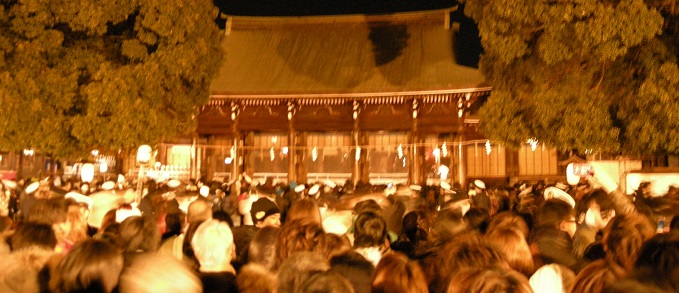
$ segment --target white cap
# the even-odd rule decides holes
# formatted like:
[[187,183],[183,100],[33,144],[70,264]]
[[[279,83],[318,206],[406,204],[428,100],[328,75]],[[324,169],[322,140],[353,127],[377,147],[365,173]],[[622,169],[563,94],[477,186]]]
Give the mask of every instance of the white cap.
[[475,180],[474,183],[475,186],[480,189],[486,189],[486,186],[484,182],[480,180]]
[[101,189],[106,191],[107,190],[111,190],[115,188],[115,183],[112,181],[106,181],[101,185]]
[[2,181],[6,188],[12,189],[16,189],[17,185],[15,181],[3,179]]
[[204,197],[207,197],[209,194],[210,188],[208,186],[204,185],[200,187],[199,194]]
[[40,183],[36,181],[28,185],[25,190],[26,194],[31,194],[33,193],[39,188],[40,184]]
[[575,207],[575,202],[574,200],[569,194],[562,190],[555,187],[549,187],[544,190],[544,196],[545,200],[553,198],[559,199],[567,203],[573,208]]
[[69,192],[65,194],[65,198],[70,198],[74,200],[79,203],[87,204],[88,205],[88,209],[91,210],[93,205],[94,205],[94,199],[91,198],[82,194],[75,192]]
[[120,174],[118,174],[117,181],[117,183],[122,183],[126,180],[125,179],[124,175]]
[[329,179],[324,182],[326,186],[327,186],[331,188],[335,188],[337,186],[335,182]]
[[451,186],[448,182],[444,181],[441,181],[440,183],[440,187],[447,191],[450,191],[451,190]]
[[297,185],[294,189],[294,191],[299,193],[304,191],[306,187],[304,184],[300,184],[302,185]]
[[169,188],[177,188],[181,183],[181,181],[176,179],[171,179],[166,183]]
[[123,208],[119,208],[116,212],[116,222],[120,223],[124,221],[126,219],[133,216],[142,216],[141,212],[138,208],[132,207],[131,209]]
[[408,187],[412,190],[417,191],[421,191],[422,189],[423,188],[419,185],[411,185]]
[[320,186],[317,184],[314,185],[309,189],[308,194],[311,195],[316,195],[319,191]]

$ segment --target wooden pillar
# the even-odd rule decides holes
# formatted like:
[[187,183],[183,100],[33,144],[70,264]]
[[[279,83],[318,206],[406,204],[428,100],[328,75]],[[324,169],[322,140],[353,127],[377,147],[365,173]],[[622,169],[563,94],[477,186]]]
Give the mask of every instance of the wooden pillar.
[[456,181],[463,187],[466,186],[466,179],[467,175],[466,164],[466,157],[465,153],[466,149],[464,145],[465,139],[465,132],[464,125],[462,125],[458,128],[457,139],[458,144],[457,149],[458,157],[457,166],[457,177]]
[[[354,148],[353,157],[351,158],[352,162],[352,175],[351,179],[354,186],[360,181],[361,175],[361,169],[360,164],[364,155],[362,150],[360,150],[360,136],[359,121],[360,104],[357,100],[353,100],[353,114],[352,143]],[[356,153],[360,151],[361,155]]]
[[418,120],[415,114],[414,117],[408,143],[412,146],[408,151],[408,160],[410,164],[409,169],[410,170],[409,181],[410,184],[422,184],[422,167],[421,160],[419,156],[420,152],[418,145],[419,139]]
[[306,148],[307,144],[307,133],[302,131],[297,137],[296,151],[297,161],[296,175],[297,177],[298,183],[307,184],[308,179],[306,174],[308,174],[307,169],[306,159],[309,154],[309,150]]
[[216,170],[215,157],[215,151],[214,147],[216,143],[215,142],[216,140],[214,135],[210,135],[207,139],[207,143],[208,147],[203,151],[205,152],[204,161],[206,165],[206,172],[205,176],[207,181],[212,181],[214,174]]
[[[366,147],[362,147],[360,159],[358,162],[360,167],[360,175],[361,181],[365,183],[369,183],[370,179],[370,163],[369,154],[370,150]],[[368,146],[369,142],[368,135],[364,132],[359,132],[359,141],[361,146]]]
[[291,107],[289,104],[288,111],[288,163],[287,167],[288,175],[288,183],[293,181],[297,182],[296,163],[296,157],[297,147],[296,149],[297,141],[297,137],[293,119],[294,119],[294,108],[289,108]]

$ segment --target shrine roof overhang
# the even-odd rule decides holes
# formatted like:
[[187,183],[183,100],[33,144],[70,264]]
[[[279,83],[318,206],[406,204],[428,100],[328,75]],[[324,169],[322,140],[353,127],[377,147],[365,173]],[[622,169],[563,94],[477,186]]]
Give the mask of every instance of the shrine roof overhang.
[[450,23],[451,9],[379,15],[320,16],[308,17],[251,17],[229,16],[222,45],[226,53],[225,60],[218,75],[211,84],[211,104],[218,104],[227,100],[254,100],[278,102],[293,98],[299,103],[344,103],[348,100],[360,99],[369,102],[381,102],[416,97],[430,99],[451,99],[472,95],[487,95],[491,88],[485,81],[478,69],[458,65],[455,54],[455,26]]

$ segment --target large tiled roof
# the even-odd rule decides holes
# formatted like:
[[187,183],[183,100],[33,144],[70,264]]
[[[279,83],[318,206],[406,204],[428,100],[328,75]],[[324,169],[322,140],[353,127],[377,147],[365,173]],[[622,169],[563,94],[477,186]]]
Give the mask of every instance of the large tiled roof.
[[222,45],[226,53],[225,62],[211,86],[212,98],[321,97],[363,96],[396,96],[406,94],[437,94],[488,91],[488,87],[478,69],[457,65],[454,49],[454,25],[450,24],[450,10],[429,11],[367,16],[363,15],[300,17],[229,17],[226,32]]

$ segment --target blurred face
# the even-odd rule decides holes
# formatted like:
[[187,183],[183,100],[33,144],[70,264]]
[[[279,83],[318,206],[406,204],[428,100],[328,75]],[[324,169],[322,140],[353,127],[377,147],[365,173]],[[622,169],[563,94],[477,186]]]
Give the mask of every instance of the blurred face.
[[576,221],[574,217],[572,216],[567,220],[562,221],[559,227],[561,231],[567,232],[571,238],[573,238],[575,234],[577,227]]
[[260,228],[267,227],[279,227],[281,226],[280,217],[280,213],[276,213],[269,216],[260,222],[255,225]]

